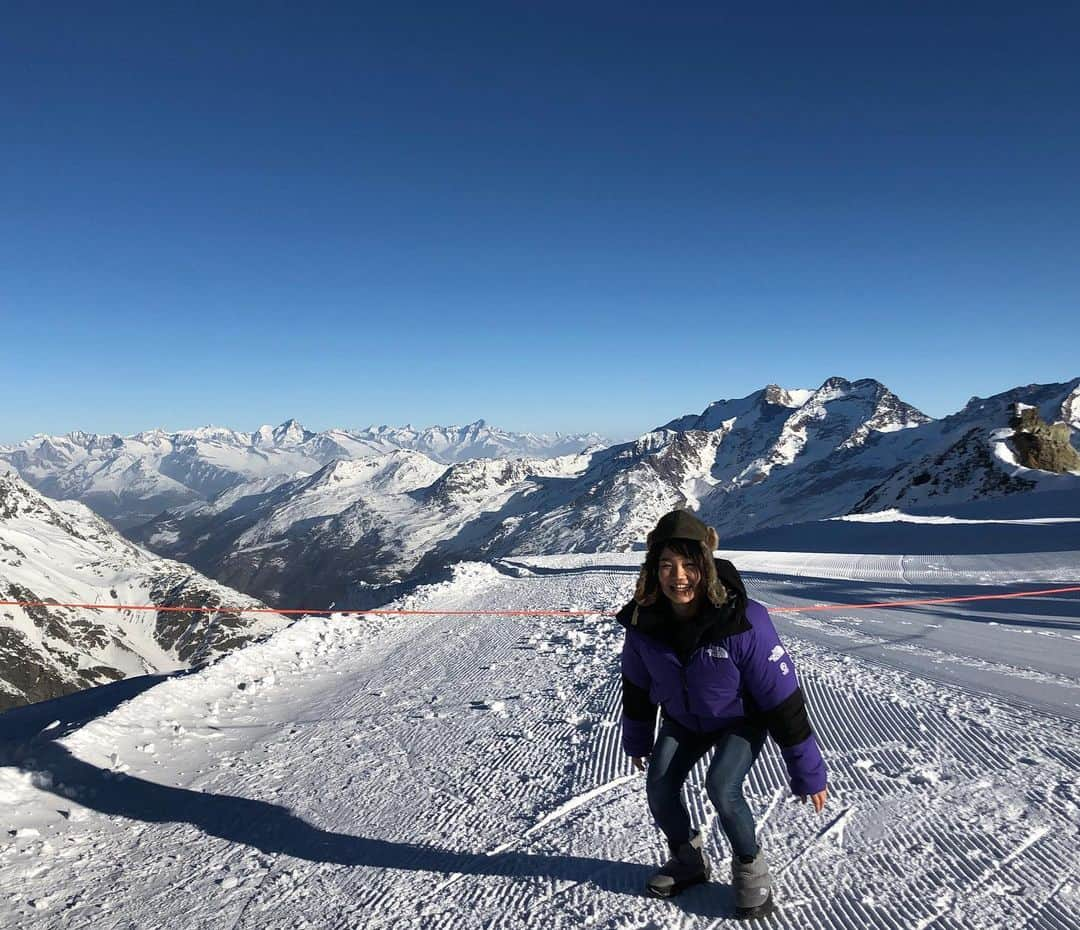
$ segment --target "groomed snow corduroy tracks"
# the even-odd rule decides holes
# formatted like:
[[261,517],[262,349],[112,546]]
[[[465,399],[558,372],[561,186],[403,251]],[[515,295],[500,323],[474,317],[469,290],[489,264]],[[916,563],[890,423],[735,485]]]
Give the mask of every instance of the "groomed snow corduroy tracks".
[[[727,924],[732,910],[724,840],[695,773],[689,799],[693,818],[708,825],[717,880],[667,903],[641,897],[641,883],[663,854],[645,807],[643,782],[619,750],[617,665],[622,629],[599,618],[456,617],[307,620],[200,673],[166,681],[111,711],[107,688],[85,722],[57,701],[46,715],[61,722],[27,743],[33,708],[5,717],[8,750],[0,780],[11,822],[0,859],[3,927],[282,927],[701,927]],[[1009,626],[1019,607],[988,621],[985,608],[870,612],[860,620],[778,614],[776,624],[796,661],[831,772],[832,797],[821,815],[791,798],[778,754],[770,744],[746,786],[775,875],[781,913],[767,925],[806,928],[1079,928],[1080,726],[1075,711],[1080,684],[1060,670],[1079,667],[1080,620],[1075,600],[1030,605],[1036,627]],[[635,578],[634,558],[579,556],[460,567],[454,580],[422,592],[401,607],[612,610],[627,599]],[[773,605],[798,603],[801,592],[818,601],[812,577],[843,588],[852,602],[876,599],[882,585],[917,584],[945,596],[978,583],[963,572],[910,564],[907,578],[859,559],[858,580],[845,580],[836,560],[784,575],[756,552],[747,577],[754,597]],[[1041,666],[1032,648],[995,656],[995,669],[952,686],[945,655],[969,628],[1000,644],[1038,642],[1047,658]],[[1071,552],[1055,571],[1040,554],[1040,579],[1062,579],[1077,555]],[[1013,681],[1035,682],[1029,695],[995,687]],[[1059,715],[1044,710],[1072,690]],[[988,656],[954,653],[960,666]],[[913,638],[908,626],[937,639]]]

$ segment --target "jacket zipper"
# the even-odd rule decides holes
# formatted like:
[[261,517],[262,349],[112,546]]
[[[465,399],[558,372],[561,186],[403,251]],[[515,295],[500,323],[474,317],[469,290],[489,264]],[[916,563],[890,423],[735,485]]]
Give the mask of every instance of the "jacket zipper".
[[693,717],[697,723],[698,731],[704,732],[700,717],[692,712],[690,706],[690,701],[688,684],[686,676],[686,666],[680,662],[680,675],[683,689],[684,701],[688,715]]

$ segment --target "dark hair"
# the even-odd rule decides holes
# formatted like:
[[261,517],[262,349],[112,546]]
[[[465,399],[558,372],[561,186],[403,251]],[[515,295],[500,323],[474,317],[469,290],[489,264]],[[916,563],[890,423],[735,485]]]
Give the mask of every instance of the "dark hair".
[[726,589],[717,577],[712,553],[705,544],[696,540],[677,538],[671,538],[658,542],[650,547],[640,571],[634,598],[639,605],[646,606],[654,604],[660,594],[659,567],[661,553],[666,548],[677,554],[690,559],[699,570],[703,591],[707,599],[716,606],[722,605],[727,597]]

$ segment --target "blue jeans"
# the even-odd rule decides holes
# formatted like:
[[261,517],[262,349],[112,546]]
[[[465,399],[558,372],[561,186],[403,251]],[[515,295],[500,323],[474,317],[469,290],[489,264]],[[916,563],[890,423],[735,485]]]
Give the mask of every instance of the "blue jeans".
[[670,843],[677,846],[689,840],[691,831],[690,817],[681,797],[682,787],[695,763],[714,745],[716,750],[708,769],[705,785],[707,793],[718,814],[735,856],[756,855],[757,849],[754,819],[742,791],[743,781],[763,747],[766,730],[746,722],[717,734],[698,734],[665,717],[662,723],[647,769],[647,797],[651,813]]

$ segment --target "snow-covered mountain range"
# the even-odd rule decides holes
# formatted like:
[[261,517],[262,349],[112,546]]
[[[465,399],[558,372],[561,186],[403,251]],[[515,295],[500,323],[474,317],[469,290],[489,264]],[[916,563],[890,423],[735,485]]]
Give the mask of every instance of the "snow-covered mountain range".
[[121,529],[143,523],[169,508],[208,500],[246,481],[286,480],[299,474],[312,474],[333,461],[375,458],[401,450],[416,451],[444,465],[476,458],[556,457],[606,445],[609,441],[597,434],[547,435],[508,432],[479,421],[463,426],[425,428],[374,426],[361,430],[332,429],[317,433],[307,430],[294,419],[275,427],[263,426],[251,433],[213,426],[169,433],[157,428],[126,437],[75,432],[60,437],[40,435],[13,446],[0,447],[0,462],[7,462],[32,486],[53,498],[80,500]]
[[[126,439],[79,435],[10,450],[0,462],[0,549],[0,600],[53,603],[257,606],[231,587],[278,607],[372,606],[393,597],[401,583],[436,578],[453,562],[557,553],[623,551],[638,547],[660,514],[678,505],[694,509],[719,530],[723,544],[761,546],[778,528],[810,525],[844,515],[957,511],[965,505],[1040,491],[1080,492],[1080,469],[1059,475],[1023,464],[1032,442],[1074,438],[1080,428],[1080,381],[1023,387],[970,403],[950,417],[934,422],[875,381],[832,378],[815,390],[787,390],[772,385],[741,399],[715,402],[699,414],[680,417],[630,442],[552,457],[474,458],[448,463],[416,449],[348,445],[343,435],[311,434],[293,422],[252,434],[205,430],[179,437],[148,433]],[[283,625],[281,616],[222,612],[215,615],[8,606],[0,626],[0,706],[37,700],[129,675],[196,666]],[[49,487],[93,494],[112,484],[112,501],[148,505],[170,481],[184,502],[127,531],[129,542],[80,502],[50,500],[12,473],[21,466]],[[481,436],[475,430],[438,450],[447,459]],[[1018,443],[1018,410],[1040,435]],[[868,531],[852,526],[825,526],[820,538]]]
[[313,475],[241,485],[211,502],[172,510],[129,533],[151,549],[188,562],[217,579],[281,606],[287,600],[312,607],[356,602],[364,586],[432,575],[458,560],[566,552],[623,551],[640,545],[660,514],[678,505],[696,509],[727,538],[765,528],[877,509],[951,503],[1076,485],[1080,478],[1024,468],[1010,442],[1010,418],[1017,402],[1033,407],[1048,421],[1064,419],[1076,431],[1080,381],[1018,388],[985,400],[975,398],[957,414],[935,422],[899,399],[877,381],[831,378],[815,390],[790,391],[773,385],[741,399],[715,402],[700,414],[678,418],[632,442],[552,459],[471,460],[445,467],[419,452],[398,451],[373,460],[330,463]]
[[[237,614],[235,608],[265,606],[261,602],[215,583],[188,566],[156,556],[130,542],[80,502],[49,500],[13,474],[0,475],[0,601],[8,602],[0,607],[0,709],[58,696],[125,677],[201,666],[254,640],[262,639],[288,624],[280,614]],[[234,608],[212,613],[107,609],[103,605],[135,605],[217,607]],[[63,607],[58,604],[95,604],[103,607]],[[11,602],[37,605],[15,607]]]

